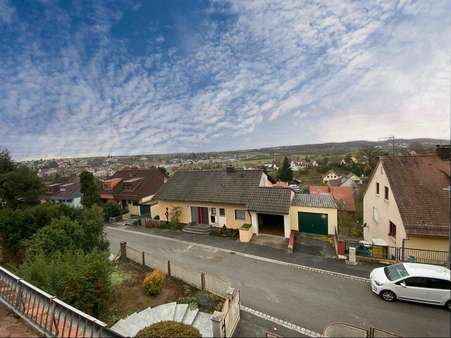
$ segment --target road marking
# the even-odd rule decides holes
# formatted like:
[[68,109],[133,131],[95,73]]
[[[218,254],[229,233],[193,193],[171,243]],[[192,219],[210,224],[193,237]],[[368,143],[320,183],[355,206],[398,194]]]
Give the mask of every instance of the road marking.
[[369,279],[367,278],[321,269],[277,260],[269,258],[259,256],[221,248],[203,244],[190,242],[188,241],[177,239],[159,235],[151,234],[143,232],[117,228],[109,226],[106,226],[107,229],[129,233],[137,235],[150,237],[180,243],[194,247],[198,247],[205,248],[211,250],[218,251],[235,254],[244,257],[265,262],[291,267],[296,269],[314,272],[322,274],[334,276],[338,277],[362,282],[369,283]]
[[265,320],[270,321],[276,324],[297,332],[310,337],[321,337],[321,334],[317,332],[307,329],[295,324],[280,319],[254,309],[247,307],[243,305],[239,305],[241,310],[256,316]]

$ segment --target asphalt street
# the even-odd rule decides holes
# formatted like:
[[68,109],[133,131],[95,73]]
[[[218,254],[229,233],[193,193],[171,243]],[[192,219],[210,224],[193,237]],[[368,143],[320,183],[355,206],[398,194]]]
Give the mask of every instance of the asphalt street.
[[106,228],[107,236],[111,244],[111,252],[118,253],[120,241],[127,241],[131,247],[170,259],[198,271],[202,271],[226,281],[232,286],[241,289],[241,303],[246,306],[298,325],[313,331],[321,333],[326,326],[333,322],[344,322],[364,327],[374,327],[396,333],[402,336],[450,336],[450,313],[441,307],[403,302],[386,303],[371,292],[368,283],[339,276],[325,274],[243,256],[217,249],[213,247],[209,248],[195,244],[189,244],[117,228]]

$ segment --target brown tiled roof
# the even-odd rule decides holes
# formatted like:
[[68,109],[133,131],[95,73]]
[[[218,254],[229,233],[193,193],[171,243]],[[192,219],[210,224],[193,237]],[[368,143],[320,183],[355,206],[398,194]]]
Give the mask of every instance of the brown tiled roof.
[[287,214],[290,203],[290,189],[284,188],[273,188],[259,187],[260,181],[264,170],[240,170],[236,169],[231,172],[223,170],[176,171],[173,176],[169,178],[167,182],[152,199],[157,200],[220,203],[242,205],[246,206],[249,210],[261,212]]
[[56,183],[58,184],[53,184],[54,188],[52,192],[47,193],[43,198],[43,199],[48,200],[70,200],[76,198],[81,197],[80,188],[80,183],[78,182],[75,182],[71,183],[66,183],[62,184]]
[[353,191],[351,187],[324,186],[309,186],[309,194],[331,194],[340,207],[347,211],[356,211]]
[[408,235],[419,235],[440,236],[449,237],[450,215],[450,192],[446,190],[450,185],[450,162],[441,160],[436,154],[433,155],[402,156],[384,157],[381,159],[383,167],[386,173],[402,219]]
[[[164,183],[165,176],[157,167],[153,167],[148,169],[125,169],[117,171],[109,180],[118,178],[122,179],[121,182],[114,187],[113,191],[106,190],[102,190],[100,194],[113,194],[115,200],[139,200],[144,197],[154,195]],[[126,189],[125,187],[126,183],[132,189]]]

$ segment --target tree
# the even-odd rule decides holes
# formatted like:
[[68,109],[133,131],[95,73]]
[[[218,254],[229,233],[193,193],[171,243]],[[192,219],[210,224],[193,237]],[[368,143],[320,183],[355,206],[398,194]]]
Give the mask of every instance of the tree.
[[20,207],[39,204],[41,197],[45,190],[45,186],[42,180],[37,175],[37,174],[27,167],[20,165],[16,165],[11,169],[4,154],[1,161],[2,162],[1,166],[5,171],[0,174],[0,199],[4,201],[7,207],[14,209]]
[[293,180],[293,173],[290,167],[290,163],[287,157],[285,156],[281,167],[279,168],[277,176],[282,181],[288,182]]
[[91,172],[83,171],[80,175],[80,191],[82,195],[81,200],[81,204],[85,207],[90,207],[96,204],[100,204],[100,197],[97,185],[94,177]]
[[365,148],[360,150],[359,155],[362,160],[363,166],[363,173],[368,176],[376,166],[378,161],[381,156],[385,155],[385,152],[381,149],[373,147],[368,147],[370,148]]
[[0,149],[0,175],[7,173],[14,170],[15,166],[14,162],[11,160],[10,155],[7,149]]

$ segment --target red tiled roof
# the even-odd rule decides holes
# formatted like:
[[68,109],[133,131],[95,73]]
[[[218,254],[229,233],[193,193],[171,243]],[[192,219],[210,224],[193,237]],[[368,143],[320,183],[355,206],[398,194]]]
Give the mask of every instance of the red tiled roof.
[[165,176],[158,168],[154,167],[147,169],[125,169],[118,171],[109,179],[103,182],[113,184],[112,190],[102,190],[101,193],[102,198],[110,199],[112,194],[116,200],[132,200],[137,201],[144,197],[154,195],[164,183]]
[[436,154],[431,155],[403,156],[383,157],[381,161],[387,176],[405,228],[408,235],[449,236],[450,216],[450,192],[446,190],[451,185],[450,176],[450,161],[441,160]]
[[333,196],[338,205],[347,211],[356,211],[354,197],[352,188],[350,187],[323,186],[309,186],[309,194],[329,194]]

